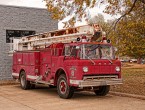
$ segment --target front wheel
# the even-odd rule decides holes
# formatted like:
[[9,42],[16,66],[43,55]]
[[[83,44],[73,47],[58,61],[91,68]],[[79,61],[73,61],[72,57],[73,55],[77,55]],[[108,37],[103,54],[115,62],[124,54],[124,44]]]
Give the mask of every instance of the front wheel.
[[26,74],[23,70],[20,75],[20,80],[21,88],[25,90],[29,89],[31,86],[30,81],[27,81],[26,76]]
[[107,95],[110,89],[110,86],[100,86],[98,90],[94,90],[94,91],[97,96],[103,96]]
[[66,76],[63,74],[59,76],[57,83],[57,89],[58,95],[62,98],[67,99],[72,97],[74,93],[74,87],[69,86],[67,82]]

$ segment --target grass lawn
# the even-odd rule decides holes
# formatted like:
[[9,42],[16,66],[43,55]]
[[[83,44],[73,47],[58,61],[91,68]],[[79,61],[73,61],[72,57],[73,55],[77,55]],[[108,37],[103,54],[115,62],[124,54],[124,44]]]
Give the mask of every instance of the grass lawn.
[[123,81],[123,85],[120,85],[112,86],[111,89],[113,91],[127,93],[142,95],[144,95],[145,97],[145,64],[142,65],[138,64],[125,64],[127,63],[123,64],[122,69],[122,75]]

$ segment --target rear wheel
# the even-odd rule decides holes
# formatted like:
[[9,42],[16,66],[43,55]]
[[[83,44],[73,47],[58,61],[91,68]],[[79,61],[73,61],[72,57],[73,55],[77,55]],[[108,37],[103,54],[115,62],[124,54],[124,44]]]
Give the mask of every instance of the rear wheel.
[[74,93],[74,87],[69,86],[67,82],[66,76],[63,74],[59,76],[57,83],[57,89],[58,95],[62,98],[67,99],[72,97]]
[[94,91],[97,96],[103,96],[107,95],[110,89],[110,86],[100,86],[98,90],[94,90]]
[[25,90],[29,89],[31,86],[30,81],[27,81],[25,72],[23,70],[20,75],[20,80],[21,88]]

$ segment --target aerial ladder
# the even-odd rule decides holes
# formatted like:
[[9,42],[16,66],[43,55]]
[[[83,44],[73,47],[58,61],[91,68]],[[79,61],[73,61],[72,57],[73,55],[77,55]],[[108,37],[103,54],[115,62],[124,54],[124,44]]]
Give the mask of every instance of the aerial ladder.
[[90,40],[91,38],[94,34],[94,27],[91,25],[85,25],[83,26],[79,26],[77,27],[64,29],[52,31],[38,34],[27,36],[23,37],[19,39],[13,39],[13,50],[10,52],[12,53],[16,51],[20,51],[35,50],[42,48],[44,48],[54,43],[64,43],[75,42],[83,36],[86,36],[87,40]]

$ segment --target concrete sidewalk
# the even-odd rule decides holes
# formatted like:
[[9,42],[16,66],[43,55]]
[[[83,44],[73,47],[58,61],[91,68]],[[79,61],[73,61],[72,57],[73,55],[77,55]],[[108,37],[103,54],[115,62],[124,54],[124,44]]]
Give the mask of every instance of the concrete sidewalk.
[[145,110],[145,101],[139,99],[126,97],[116,96],[108,94],[107,96],[101,97],[95,96],[95,94],[94,93],[86,92],[79,92],[75,93],[72,99],[61,99],[57,94],[56,89],[44,88],[39,88],[31,90],[22,90],[20,86],[18,85],[12,85],[10,86],[0,86],[0,110],[49,110],[74,110]]

